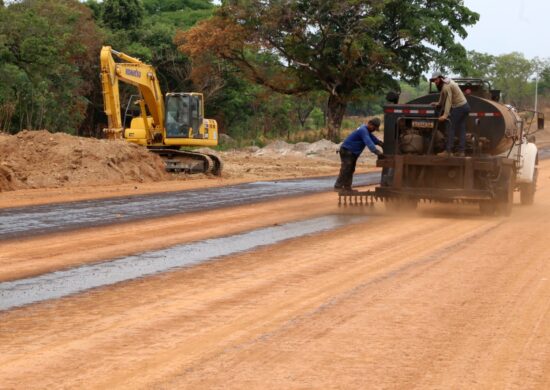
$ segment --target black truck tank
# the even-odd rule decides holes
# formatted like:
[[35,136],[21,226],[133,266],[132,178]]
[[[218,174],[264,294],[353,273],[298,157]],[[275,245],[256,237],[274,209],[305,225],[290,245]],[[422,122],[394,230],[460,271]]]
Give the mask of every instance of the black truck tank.
[[[470,116],[466,124],[467,133],[476,134],[482,142],[482,153],[493,155],[497,155],[505,152],[510,149],[513,143],[520,135],[522,124],[522,120],[519,116],[514,108],[485,98],[470,95],[466,97],[471,109]],[[384,106],[386,113],[400,109],[410,109],[412,105],[418,109],[423,107],[429,110],[435,110],[428,104],[439,101],[439,93],[435,93],[422,96],[405,104],[389,105]]]

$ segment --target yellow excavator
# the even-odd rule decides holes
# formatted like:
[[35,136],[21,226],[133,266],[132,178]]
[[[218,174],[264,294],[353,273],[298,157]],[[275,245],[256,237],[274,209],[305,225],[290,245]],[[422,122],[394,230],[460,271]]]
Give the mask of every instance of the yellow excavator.
[[[202,94],[185,92],[162,94],[154,67],[144,63],[138,59],[112,49],[110,46],[104,46],[100,53],[101,76],[104,104],[104,110],[108,119],[108,128],[104,129],[108,139],[121,139],[147,147],[150,151],[160,155],[165,162],[167,171],[181,172],[221,174],[222,162],[217,155],[181,149],[181,147],[190,147],[194,146],[209,147],[218,145],[218,130],[216,120],[204,118],[204,100]],[[138,99],[135,103],[139,104],[140,115],[131,118],[130,127],[125,127],[122,119],[119,89],[119,81],[135,86],[139,93]],[[127,116],[133,99],[131,98],[125,111],[124,120]],[[116,63],[115,57],[121,61]]]

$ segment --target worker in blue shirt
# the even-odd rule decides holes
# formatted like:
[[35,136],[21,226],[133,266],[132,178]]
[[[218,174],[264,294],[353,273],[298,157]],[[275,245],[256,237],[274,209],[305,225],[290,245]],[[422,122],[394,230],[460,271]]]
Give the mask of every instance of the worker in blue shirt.
[[334,186],[335,190],[340,191],[351,191],[352,183],[357,161],[360,155],[366,147],[379,158],[383,158],[383,153],[375,147],[377,145],[383,147],[383,142],[376,137],[372,133],[380,128],[380,118],[373,118],[366,123],[355,130],[344,140],[339,150],[341,165],[339,176]]

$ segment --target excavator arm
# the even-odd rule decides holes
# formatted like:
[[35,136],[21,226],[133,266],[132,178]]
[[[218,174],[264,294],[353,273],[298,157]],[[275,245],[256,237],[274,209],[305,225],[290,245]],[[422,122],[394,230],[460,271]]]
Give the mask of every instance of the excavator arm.
[[[151,143],[156,139],[162,139],[164,135],[164,100],[155,70],[152,66],[143,63],[137,59],[120,52],[116,51],[109,46],[103,46],[100,56],[101,70],[101,79],[103,91],[104,105],[105,112],[108,118],[108,128],[104,130],[110,139],[122,138],[124,127],[122,122],[120,104],[119,81],[134,85],[139,91],[141,97],[140,104],[141,116],[147,137],[147,144]],[[117,57],[123,62],[115,62],[113,56]],[[148,110],[152,121],[149,120]]]

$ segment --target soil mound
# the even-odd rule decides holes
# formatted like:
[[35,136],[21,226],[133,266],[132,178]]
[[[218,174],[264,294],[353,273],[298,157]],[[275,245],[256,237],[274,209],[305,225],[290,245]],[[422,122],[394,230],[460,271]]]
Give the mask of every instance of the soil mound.
[[333,159],[333,156],[340,146],[328,140],[323,139],[313,143],[301,142],[294,144],[290,144],[284,141],[279,140],[271,143],[255,152],[256,155],[273,155],[275,154],[284,156],[307,157],[315,156],[325,158]]
[[287,151],[292,149],[292,145],[282,140],[277,140],[270,143],[263,148],[264,150],[283,151]]
[[339,161],[339,157],[336,152],[338,150],[340,145],[325,139],[323,139],[313,143],[301,142],[294,144],[290,144],[284,141],[274,141],[263,148],[258,150],[254,154],[257,156],[283,156],[299,158],[307,158],[316,157],[333,161]]
[[170,179],[169,174],[165,172],[163,161],[158,156],[148,152],[145,148],[122,140],[114,141],[77,137],[62,133],[51,133],[43,131],[23,131],[15,135],[0,134],[0,191],[33,188],[46,188],[70,186],[82,186],[125,183],[132,182],[150,182]]

